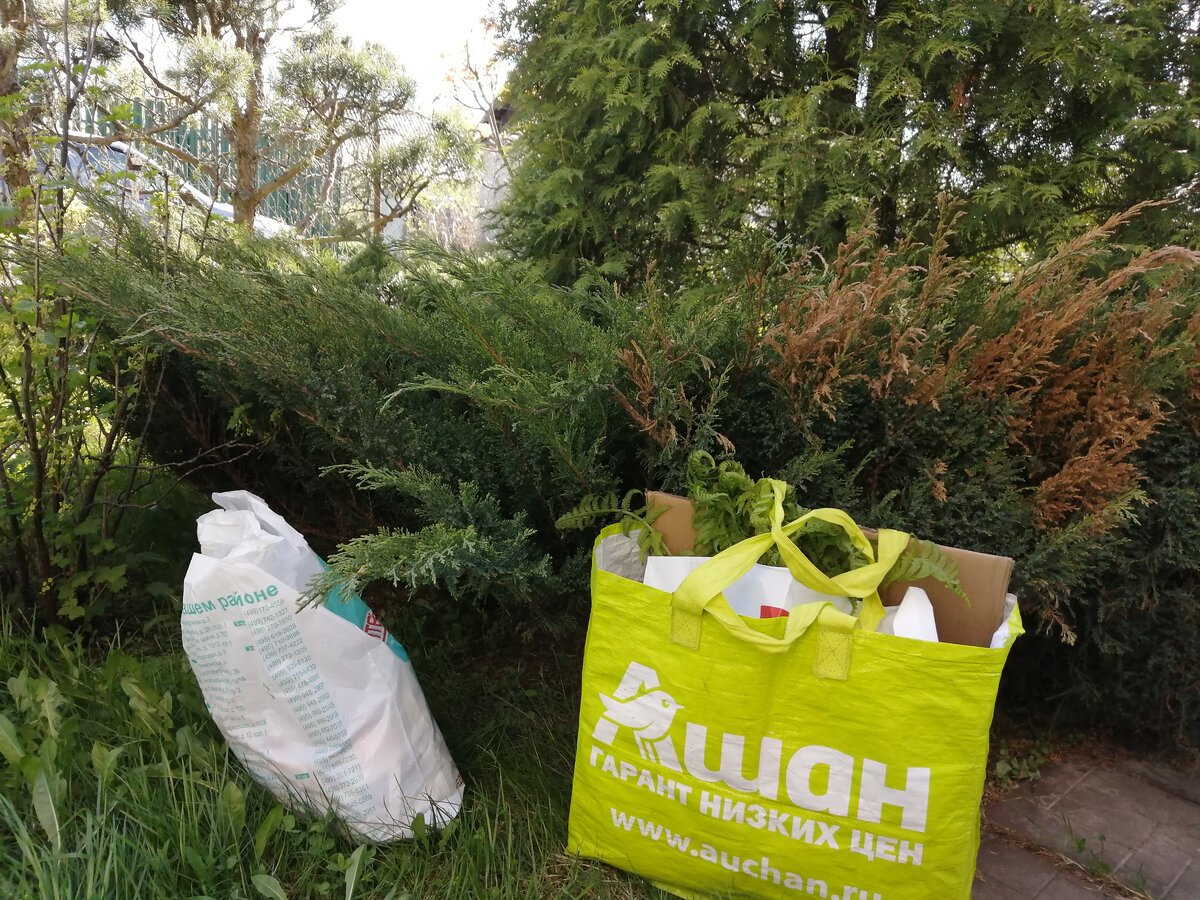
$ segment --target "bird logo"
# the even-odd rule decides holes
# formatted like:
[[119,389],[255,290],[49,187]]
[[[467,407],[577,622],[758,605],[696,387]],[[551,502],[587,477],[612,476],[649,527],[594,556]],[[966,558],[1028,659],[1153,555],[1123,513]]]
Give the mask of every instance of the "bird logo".
[[682,708],[666,690],[655,689],[631,698],[622,700],[600,693],[600,698],[605,708],[604,717],[611,721],[633,730],[636,743],[643,758],[653,761],[659,761],[652,744],[665,736],[670,728],[676,712]]

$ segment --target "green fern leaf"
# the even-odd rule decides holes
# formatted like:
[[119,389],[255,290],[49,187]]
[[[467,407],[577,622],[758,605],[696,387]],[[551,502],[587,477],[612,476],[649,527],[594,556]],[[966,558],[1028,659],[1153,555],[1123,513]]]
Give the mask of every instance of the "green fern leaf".
[[[649,526],[638,530],[638,540],[641,560],[644,562],[647,556],[665,556],[671,554],[661,533]],[[659,507],[653,512],[656,516],[667,509],[667,507]]]
[[622,505],[614,491],[600,494],[589,494],[583,497],[575,508],[559,517],[555,524],[559,531],[579,530],[592,527],[600,520],[619,515],[623,512]]
[[940,582],[970,605],[970,601],[958,579],[958,566],[939,546],[931,542],[914,538],[905,551],[889,571],[883,582],[884,586],[898,581],[909,582],[931,577]]
[[604,521],[616,518],[623,534],[630,535],[636,534],[643,562],[648,555],[670,555],[663,536],[652,527],[654,521],[671,508],[665,505],[650,507],[636,504],[636,499],[644,495],[639,489],[631,489],[619,501],[615,492],[588,495],[583,498],[575,509],[559,517],[555,526],[561,531],[591,528]]
[[599,522],[617,517],[627,533],[635,527],[647,526],[668,507],[649,509],[644,505],[635,506],[635,500],[643,494],[637,489],[631,489],[619,500],[615,492],[585,495],[575,508],[556,519],[556,526],[559,531],[577,530],[594,527]]

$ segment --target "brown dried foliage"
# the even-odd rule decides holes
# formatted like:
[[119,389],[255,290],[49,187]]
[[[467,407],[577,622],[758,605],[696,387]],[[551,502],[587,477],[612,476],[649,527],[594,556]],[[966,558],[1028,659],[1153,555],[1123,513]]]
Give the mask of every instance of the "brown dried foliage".
[[1191,400],[1200,404],[1200,312],[1187,321],[1182,340],[1168,339],[1179,328],[1179,274],[1148,293],[1137,292],[1143,275],[1164,272],[1186,273],[1200,265],[1200,253],[1175,246],[1146,252],[1098,277],[1086,273],[1111,246],[1112,233],[1141,210],[1135,207],[1060,248],[1050,257],[1026,269],[1010,284],[998,284],[984,301],[976,322],[952,342],[940,331],[941,311],[962,287],[966,274],[945,255],[946,231],[936,237],[924,270],[898,262],[900,255],[869,251],[869,234],[858,234],[841,247],[831,271],[813,273],[802,261],[788,272],[776,324],[761,337],[761,359],[782,393],[793,423],[821,414],[836,417],[848,385],[859,380],[867,385],[872,399],[940,409],[944,401],[962,404],[1006,420],[1010,445],[1026,455],[1036,523],[1045,528],[1060,527],[1073,517],[1108,518],[1095,515],[1126,498],[1141,478],[1130,457],[1168,416],[1153,375],[1162,356],[1180,352],[1190,359]]
[[[617,400],[640,428],[660,447],[676,440],[676,430],[670,420],[656,411],[658,390],[650,362],[638,341],[631,341],[631,347],[617,351],[618,359],[625,370],[634,389],[633,399],[619,389],[614,391]],[[686,403],[686,396],[681,400]]]
[[[686,333],[676,339],[657,308],[665,299],[656,295],[648,308],[645,328],[638,337],[631,338],[628,346],[616,352],[631,389],[612,386],[613,396],[639,428],[660,448],[677,443],[688,444],[692,438],[695,423],[713,401],[711,397],[704,400],[696,382],[712,378],[713,362],[696,349],[695,333]],[[718,314],[711,310],[688,323],[693,329],[704,331],[708,319]],[[718,444],[727,451],[732,451],[732,444],[723,435],[714,434]]]
[[1195,414],[1192,419],[1195,428],[1200,429],[1200,309],[1189,320],[1186,330],[1186,340],[1191,346],[1191,352],[1188,358],[1189,385],[1187,396],[1190,410]]
[[[901,445],[910,426],[929,439],[923,409],[986,417],[1006,429],[1009,448],[1024,457],[1035,523],[1050,532],[1074,526],[1103,531],[1115,527],[1141,479],[1133,455],[1170,415],[1200,414],[1200,316],[1193,295],[1200,252],[1173,246],[1143,253],[1124,264],[1103,269],[1116,230],[1141,211],[1135,207],[1068,243],[1006,284],[999,281],[986,292],[946,255],[950,224],[937,234],[920,267],[912,263],[914,247],[889,252],[874,249],[869,231],[848,238],[830,264],[813,254],[791,265],[782,276],[748,275],[740,294],[668,328],[664,308],[651,301],[643,331],[618,353],[628,384],[615,395],[632,419],[660,447],[688,441],[703,391],[696,386],[713,365],[698,352],[711,317],[733,314],[741,343],[724,362],[736,380],[757,370],[774,382],[791,426],[800,434],[822,418],[836,419],[865,391],[870,402],[886,404],[890,439]],[[934,498],[943,502],[951,480],[941,462],[929,478]],[[1176,400],[1182,395],[1190,410],[1176,410],[1164,400],[1165,377]],[[968,309],[973,319],[969,325],[951,320]],[[1187,382],[1179,394],[1181,370]]]
[[961,368],[962,347],[948,343],[940,323],[942,306],[959,291],[968,273],[945,254],[950,232],[948,225],[936,234],[925,267],[897,262],[912,248],[905,246],[893,252],[870,250],[870,232],[858,232],[840,247],[831,271],[813,271],[805,259],[793,266],[786,277],[785,294],[777,309],[777,324],[766,330],[760,343],[771,379],[782,389],[792,421],[801,422],[819,413],[835,419],[845,390],[852,382],[864,382],[873,400],[894,400],[908,406],[928,406],[940,410],[941,399]]
[[886,391],[892,378],[872,380],[871,352],[880,344],[879,324],[889,324],[884,350],[878,353],[881,371],[912,375],[911,356],[925,334],[922,329],[904,324],[903,301],[909,291],[912,267],[892,265],[892,255],[884,251],[870,253],[869,234],[861,231],[840,247],[830,280],[821,273],[815,278],[806,259],[792,266],[784,281],[784,295],[777,308],[777,323],[766,330],[759,345],[770,352],[766,359],[770,378],[781,388],[794,422],[807,419],[815,409],[834,419],[846,387],[856,381],[869,382],[873,390]]
[[[1165,335],[1178,321],[1173,295],[1177,278],[1140,298],[1128,290],[1142,275],[1172,268],[1189,269],[1200,265],[1200,254],[1174,246],[1144,253],[1100,278],[1082,275],[1113,231],[1136,213],[1136,209],[1111,220],[1067,245],[1042,263],[1030,267],[1010,288],[993,290],[986,311],[999,315],[1005,306],[1018,308],[1016,323],[970,352],[966,364],[971,391],[986,401],[1005,400],[1011,443],[1028,454],[1036,522],[1043,527],[1059,526],[1074,514],[1092,515],[1119,500],[1138,485],[1140,474],[1129,458],[1163,422],[1167,414],[1152,378],[1155,362],[1164,354],[1174,352]],[[956,347],[968,354],[966,337]]]

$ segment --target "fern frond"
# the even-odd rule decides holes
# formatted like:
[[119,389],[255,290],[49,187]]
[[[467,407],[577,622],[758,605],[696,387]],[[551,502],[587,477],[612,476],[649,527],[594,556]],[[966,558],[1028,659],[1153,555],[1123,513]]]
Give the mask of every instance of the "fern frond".
[[[647,526],[638,532],[638,539],[641,561],[645,561],[648,555],[660,556],[672,555],[665,543],[663,536],[660,532]],[[669,507],[659,507],[651,511],[656,517]]]
[[740,506],[748,518],[751,533],[760,534],[770,529],[770,518],[774,508],[774,492],[769,479],[764,478],[759,480],[753,487],[741,500]]
[[755,481],[748,476],[741,464],[733,460],[729,460],[720,464],[717,471],[716,488],[732,497],[736,497],[755,490]]
[[556,522],[556,527],[561,531],[595,527],[598,522],[616,517],[623,534],[630,535],[636,533],[642,560],[648,555],[671,555],[662,534],[652,527],[654,521],[671,508],[666,505],[651,507],[636,504],[636,499],[644,494],[637,489],[631,489],[619,501],[615,492],[588,495],[583,498],[575,509],[561,516]]
[[629,510],[627,505],[630,499],[630,494],[639,493],[631,490],[624,499],[624,503],[618,499],[616,492],[585,495],[575,508],[559,517],[554,524],[559,531],[579,530],[592,527],[601,519],[620,515]]
[[[750,526],[750,534],[760,534],[770,530],[770,519],[774,509],[775,497],[772,479],[762,478],[757,481],[750,490],[739,498],[739,508],[747,519]],[[808,512],[796,503],[794,487],[787,483],[783,501],[783,523],[791,522]]]
[[707,485],[711,479],[712,473],[716,471],[717,465],[713,456],[705,451],[695,451],[688,457],[686,476],[686,482],[689,496],[693,496],[694,489]]
[[960,584],[958,566],[939,546],[931,542],[914,538],[901,556],[889,571],[881,586],[885,586],[897,581],[910,582],[930,577],[940,582],[970,605],[970,600]]

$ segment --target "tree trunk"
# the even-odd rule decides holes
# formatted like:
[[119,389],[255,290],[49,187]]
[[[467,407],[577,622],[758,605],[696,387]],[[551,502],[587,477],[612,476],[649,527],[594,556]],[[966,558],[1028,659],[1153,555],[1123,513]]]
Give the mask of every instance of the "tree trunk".
[[[866,130],[876,134],[886,134],[892,156],[888,165],[880,172],[881,184],[876,195],[872,198],[876,208],[877,224],[877,239],[882,246],[892,247],[900,236],[900,210],[897,199],[899,191],[896,181],[901,167],[901,150],[906,119],[906,103],[901,97],[894,95],[881,101],[882,61],[878,52],[862,63],[868,66],[863,110]],[[893,0],[875,0],[874,9],[867,26],[873,35],[872,47],[878,48],[891,38],[881,32],[892,11]]]
[[248,227],[252,226],[261,197],[259,191],[259,172],[262,160],[261,135],[263,114],[262,101],[264,64],[266,43],[261,29],[249,29],[245,38],[238,40],[238,46],[251,55],[253,68],[244,103],[234,111],[231,121],[231,143],[235,161],[234,184],[231,200],[234,210],[234,222]]
[[[861,116],[857,106],[857,98],[863,42],[863,22],[859,21],[843,21],[835,27],[826,22],[823,26],[825,45],[825,60],[829,79],[838,79],[838,84],[829,91],[828,99],[823,105],[823,124],[833,135],[849,135],[859,133],[861,126]],[[835,237],[835,244],[839,244],[846,239],[848,224],[845,214],[838,212],[831,216],[828,224]],[[824,203],[826,193],[832,186],[829,179],[837,176],[828,173],[818,186],[817,202]],[[829,4],[830,12],[836,4]],[[856,12],[862,13],[861,8],[856,7]]]
[[836,27],[824,26],[825,57],[828,74],[831,79],[843,79],[846,83],[839,84],[829,92],[831,103],[826,106],[831,114],[829,125],[842,130],[848,123],[844,120],[855,109],[860,57],[863,37],[861,29],[848,22]]
[[376,240],[381,237],[385,226],[383,218],[383,190],[381,176],[378,166],[381,148],[381,140],[377,123],[372,134],[373,159],[376,167],[372,179],[371,193],[372,197],[372,213],[373,221],[371,229]]
[[[11,104],[15,110],[0,125],[0,176],[7,185],[9,195],[15,202],[21,221],[30,221],[34,202],[31,192],[32,180],[29,166],[32,158],[31,137],[34,110],[25,101]],[[24,0],[3,0],[0,4],[0,26],[10,32],[9,40],[0,43],[0,97],[13,97],[22,92],[19,77],[19,55],[25,46],[28,30],[32,22],[28,16]]]

